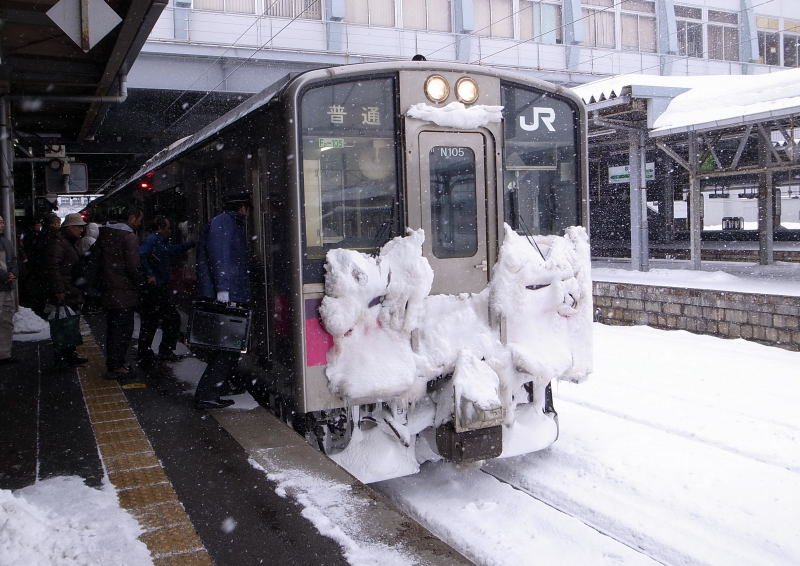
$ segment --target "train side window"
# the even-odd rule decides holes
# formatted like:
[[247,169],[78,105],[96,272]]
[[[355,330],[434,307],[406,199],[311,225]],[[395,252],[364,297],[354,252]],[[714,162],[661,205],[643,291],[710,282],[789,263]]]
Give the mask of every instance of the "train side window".
[[432,233],[432,250],[435,256],[440,259],[475,256],[478,249],[478,234],[477,211],[475,154],[470,147],[436,146],[430,150],[429,160],[430,198]]
[[305,257],[311,260],[323,259],[328,249],[344,247],[369,252],[373,251],[399,233],[398,146],[395,142],[395,89],[392,77],[330,84],[310,89],[303,94],[300,109]]
[[504,199],[505,221],[518,232],[543,235],[562,234],[565,228],[580,224],[580,164],[577,140],[579,111],[567,101],[546,93],[510,83],[504,83],[502,89],[502,101],[504,108]]

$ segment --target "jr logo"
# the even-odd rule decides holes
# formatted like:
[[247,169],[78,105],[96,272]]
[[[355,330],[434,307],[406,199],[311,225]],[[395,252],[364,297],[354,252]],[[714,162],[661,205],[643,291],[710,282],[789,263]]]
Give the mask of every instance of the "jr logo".
[[555,120],[555,112],[552,108],[536,107],[532,107],[533,123],[527,123],[525,116],[521,115],[519,118],[520,127],[526,131],[534,131],[538,129],[541,121],[547,128],[551,132],[556,132],[553,123]]

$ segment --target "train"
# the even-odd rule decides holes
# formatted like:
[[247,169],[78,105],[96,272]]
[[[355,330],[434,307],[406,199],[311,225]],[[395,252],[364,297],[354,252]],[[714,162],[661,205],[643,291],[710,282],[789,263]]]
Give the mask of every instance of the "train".
[[[195,238],[204,224],[220,211],[224,194],[248,192],[254,204],[249,222],[253,298],[250,343],[241,365],[252,377],[250,390],[256,399],[360,479],[371,481],[415,473],[426,460],[476,461],[542,450],[559,437],[552,387],[560,380],[583,381],[592,371],[592,300],[588,232],[587,118],[582,101],[568,89],[518,73],[487,67],[420,60],[354,64],[317,69],[285,77],[195,133],[158,153],[84,212],[94,216],[126,203],[139,202],[150,218],[159,213],[172,219],[176,238]],[[194,280],[192,255],[175,268],[175,290],[191,298]]]

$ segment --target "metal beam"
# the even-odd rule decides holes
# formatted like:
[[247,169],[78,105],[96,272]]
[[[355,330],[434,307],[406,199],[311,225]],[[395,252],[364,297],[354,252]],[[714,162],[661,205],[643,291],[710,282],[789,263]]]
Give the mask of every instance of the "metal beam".
[[656,141],[656,146],[668,155],[682,167],[690,173],[692,169],[689,163],[685,160],[673,150],[662,141]]
[[780,155],[775,148],[772,142],[771,135],[767,132],[762,123],[758,123],[757,126],[760,136],[764,143],[764,145],[778,163],[782,162]]
[[737,151],[732,161],[730,168],[732,169],[736,169],[738,165],[740,159],[746,146],[752,131],[753,124],[748,124],[744,134],[741,138]]
[[716,152],[714,146],[719,141],[719,137],[715,140],[710,140],[704,135],[700,138],[706,146],[710,152],[718,168],[723,169],[724,165],[719,157]]
[[764,167],[760,166],[754,166],[746,168],[741,168],[734,170],[714,171],[698,173],[701,178],[719,178],[759,174],[763,172],[775,173],[779,172],[800,170],[800,163],[788,164],[784,162],[779,165],[769,165]]
[[616,120],[604,118],[594,115],[592,118],[592,122],[596,125],[636,133],[646,133],[647,129],[645,128],[632,125]]

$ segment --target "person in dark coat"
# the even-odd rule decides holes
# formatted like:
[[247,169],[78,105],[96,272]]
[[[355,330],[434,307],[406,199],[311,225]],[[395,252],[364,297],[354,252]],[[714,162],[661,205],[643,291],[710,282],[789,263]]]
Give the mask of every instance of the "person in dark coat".
[[0,215],[0,364],[8,364],[17,361],[12,356],[13,324],[13,317],[16,310],[16,303],[14,295],[14,283],[17,278],[17,262],[14,247],[8,239],[4,237],[5,229],[5,219]]
[[137,357],[139,361],[147,361],[155,357],[151,347],[156,330],[160,326],[162,330],[162,338],[159,346],[158,359],[165,361],[176,361],[177,357],[174,352],[180,333],[180,318],[168,286],[171,271],[170,264],[173,257],[193,247],[195,243],[190,241],[178,244],[169,244],[171,229],[170,220],[163,216],[157,216],[153,223],[154,232],[145,239],[139,248],[140,260],[146,283],[142,292],[140,313],[141,323]]
[[139,243],[136,231],[142,224],[144,216],[141,207],[128,207],[117,220],[108,222],[101,230],[97,242],[93,245],[101,245],[102,269],[102,304],[106,312],[107,333],[106,342],[107,379],[118,379],[130,374],[131,370],[125,363],[132,339],[134,327],[134,313],[139,304],[139,292],[142,279],[138,249]]
[[[212,219],[201,235],[197,252],[197,273],[199,292],[201,296],[224,303],[234,303],[245,306],[251,300],[247,230],[247,220],[251,207],[250,197],[246,194],[229,195],[224,201],[224,211]],[[208,365],[198,384],[195,394],[195,405],[196,409],[220,408],[232,405],[234,401],[219,396],[235,393],[243,388],[234,381],[240,355],[234,352],[213,350],[207,359]]]
[[[79,258],[75,245],[81,237],[86,223],[79,214],[73,213],[66,216],[61,228],[50,236],[44,264],[44,274],[46,283],[48,287],[48,296],[49,302],[57,306],[67,306],[79,313],[83,302],[82,292],[73,284],[73,272]],[[55,366],[62,367],[81,365],[89,360],[76,354],[74,346],[68,348],[54,351]]]
[[46,318],[45,310],[48,300],[48,287],[44,270],[45,262],[50,242],[58,233],[61,225],[61,220],[57,214],[50,212],[41,221],[41,230],[32,233],[26,238],[27,256],[27,267],[23,284],[25,292],[25,305],[30,307],[40,318]]

